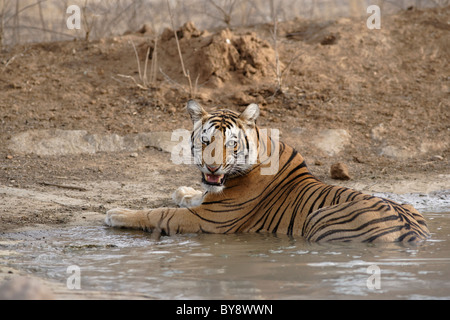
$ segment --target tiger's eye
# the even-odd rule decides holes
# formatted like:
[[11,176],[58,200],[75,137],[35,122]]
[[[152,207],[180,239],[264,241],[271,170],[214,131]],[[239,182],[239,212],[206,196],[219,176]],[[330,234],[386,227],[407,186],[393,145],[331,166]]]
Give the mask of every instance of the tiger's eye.
[[226,145],[227,148],[235,148],[237,146],[237,142],[235,140],[231,140],[227,142]]

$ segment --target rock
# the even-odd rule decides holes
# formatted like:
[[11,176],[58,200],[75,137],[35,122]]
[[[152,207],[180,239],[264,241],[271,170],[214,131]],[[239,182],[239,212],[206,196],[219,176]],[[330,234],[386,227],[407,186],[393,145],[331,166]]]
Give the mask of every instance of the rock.
[[381,148],[380,155],[384,155],[384,156],[401,160],[415,157],[417,155],[417,151],[411,150],[407,147],[405,146],[400,147],[392,145],[388,145]]
[[381,123],[375,127],[371,130],[371,138],[376,141],[381,141],[385,138],[384,137],[388,131],[386,127],[385,128],[384,123]]
[[441,161],[445,159],[441,156],[439,155],[435,155],[430,158],[434,161]]
[[172,136],[172,132],[166,132],[160,131],[162,132],[156,132],[140,133],[132,135],[127,135],[125,138],[131,142],[126,143],[127,148],[137,150],[144,148],[153,147],[157,148],[165,152],[171,153],[174,146],[178,144],[178,141],[171,141]]
[[189,39],[193,37],[199,37],[202,33],[202,32],[198,30],[195,26],[193,22],[189,21],[188,21],[177,31],[177,35],[179,39],[179,40],[183,38]]
[[342,129],[328,129],[320,132],[313,140],[315,146],[320,149],[326,153],[330,156],[333,156],[337,154],[350,144],[350,134],[346,130]]
[[422,140],[418,148],[418,151],[423,154],[429,153],[432,154],[438,154],[442,152],[445,152],[450,146],[450,139],[446,138],[448,139],[441,139],[443,140],[435,139],[426,139]]
[[175,107],[172,106],[167,108],[167,112],[171,114],[175,114],[177,111]]
[[39,281],[31,278],[25,277],[20,276],[3,283],[0,287],[0,300],[54,300],[55,298],[53,294],[49,288],[45,286]]
[[39,155],[58,155],[84,153],[95,153],[95,147],[88,142],[87,132],[83,130],[72,130],[68,131],[56,129],[57,130],[33,130],[20,133],[13,136],[10,141],[9,145],[9,149],[19,153],[25,153],[23,154],[33,153]]
[[152,28],[151,28],[150,24],[146,23],[138,30],[138,33],[145,34],[152,34],[154,33]]
[[342,180],[349,180],[350,178],[349,172],[348,171],[348,167],[343,163],[336,163],[332,165],[330,169],[331,178],[333,179]]
[[166,152],[171,152],[173,147],[180,143],[177,141],[171,141],[172,132],[154,132],[131,134],[124,136],[120,136],[116,134],[91,134],[84,130],[67,130],[53,129],[51,130],[32,130],[17,134],[11,138],[8,148],[15,153],[22,154],[35,154],[41,156],[57,156],[73,154],[93,154],[99,152],[119,152],[126,151],[133,152],[150,147],[154,147]]
[[314,163],[316,166],[320,166],[324,164],[319,160],[317,158]]
[[339,39],[339,35],[331,34],[327,34],[329,35],[324,36],[320,42],[321,45],[331,45],[336,44],[338,39]]

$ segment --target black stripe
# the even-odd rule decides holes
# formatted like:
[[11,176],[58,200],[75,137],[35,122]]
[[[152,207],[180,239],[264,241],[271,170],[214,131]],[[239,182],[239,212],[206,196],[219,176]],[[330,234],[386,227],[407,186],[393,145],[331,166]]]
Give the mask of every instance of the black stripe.
[[[365,223],[360,225],[356,228],[352,229],[336,229],[330,230],[318,237],[318,241],[325,237],[337,232],[352,232],[362,230],[372,225],[386,222],[398,220],[398,216],[393,215],[385,217],[371,220]],[[359,213],[355,216],[345,221],[328,225],[323,226],[317,230],[314,234],[325,228],[330,227],[335,227],[341,224],[346,224],[352,221],[362,214],[367,213],[366,208],[362,208]],[[371,242],[379,236],[373,236]],[[370,230],[374,230],[380,227],[376,226]],[[365,234],[367,233],[369,232],[365,232]]]
[[[355,205],[359,204],[359,202],[348,202],[350,203],[345,203],[339,206],[335,207],[333,211],[327,213],[314,222],[314,227],[313,225],[308,233],[312,232],[312,228],[313,229],[318,226],[321,221],[330,217]],[[309,226],[309,225],[315,217],[323,212],[329,208],[327,207],[322,210],[320,209],[312,213],[307,216],[307,220],[304,227],[305,233]],[[369,208],[365,207],[358,210],[353,211],[344,216],[340,216],[326,221],[326,222],[337,220],[348,217],[356,213],[361,213],[358,211],[369,209]],[[320,226],[319,230],[329,226],[329,224],[325,224],[324,226]],[[371,209],[378,205],[376,202],[370,209]],[[315,234],[318,231],[314,231]]]
[[[374,227],[361,233],[359,233],[354,235],[344,236],[336,238],[325,240],[327,241],[331,241],[348,242],[352,240],[350,239],[358,238],[370,233],[377,229],[377,227]],[[324,240],[325,237],[330,236],[333,234],[344,232],[351,232],[362,231],[357,229],[360,229],[358,228],[356,229],[346,229],[334,230],[337,232],[330,232],[329,234],[325,235],[322,236],[315,240],[316,241],[320,241]]]
[[333,200],[330,204],[330,206],[340,203],[340,198],[343,193],[349,189],[344,187],[343,187],[342,186],[338,192],[336,192],[336,193]]
[[[390,216],[385,218],[375,219],[370,221],[364,224],[360,225],[356,228],[350,229],[336,229],[330,230],[320,235],[317,239],[317,241],[320,241],[326,237],[328,237],[335,233],[350,232],[354,232],[363,230],[372,225],[381,223],[394,220],[398,220],[396,216]],[[402,226],[392,228],[393,230],[389,231],[389,230],[377,235],[375,235],[363,241],[365,242],[372,242],[381,236],[386,234],[400,230]],[[379,226],[373,226],[372,228],[358,235],[358,237],[365,235],[374,231],[375,230],[379,229]],[[349,238],[351,237],[349,236],[333,239],[334,240]],[[329,225],[325,227],[333,227],[336,225]]]
[[363,240],[363,242],[370,243],[378,239],[379,238],[388,234],[398,232],[400,231],[405,227],[401,226],[395,226],[388,229],[383,229],[386,230],[373,236],[367,239]]
[[[310,187],[309,188],[305,188],[300,192],[298,194],[296,198],[293,202],[295,204],[292,213],[287,233],[289,234],[287,235],[292,235],[293,233],[293,227],[296,221],[297,213],[303,211],[299,210],[299,206],[302,202],[303,196]],[[311,213],[311,212],[314,207],[314,203],[318,200],[321,195],[319,195],[319,197],[315,200],[313,204],[310,208],[309,213]],[[319,206],[319,208],[323,206],[324,201],[326,200],[326,196],[325,196],[322,202]],[[309,183],[310,184],[314,184],[319,183],[314,181]],[[328,189],[326,188],[325,187],[321,194],[326,190]],[[332,188],[332,186],[328,186],[330,187],[328,193]]]

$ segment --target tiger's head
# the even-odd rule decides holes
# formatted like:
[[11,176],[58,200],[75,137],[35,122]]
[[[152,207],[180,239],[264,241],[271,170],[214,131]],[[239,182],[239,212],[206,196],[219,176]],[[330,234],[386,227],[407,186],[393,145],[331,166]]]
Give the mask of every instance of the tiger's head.
[[207,192],[218,193],[222,191],[227,180],[237,176],[246,174],[253,167],[257,161],[259,143],[258,138],[259,136],[256,121],[260,112],[259,108],[257,104],[251,104],[241,113],[225,109],[220,110],[209,113],[204,110],[196,101],[190,100],[187,104],[187,110],[195,126],[191,135],[191,151],[194,158],[194,162],[199,168],[202,174],[202,182]]

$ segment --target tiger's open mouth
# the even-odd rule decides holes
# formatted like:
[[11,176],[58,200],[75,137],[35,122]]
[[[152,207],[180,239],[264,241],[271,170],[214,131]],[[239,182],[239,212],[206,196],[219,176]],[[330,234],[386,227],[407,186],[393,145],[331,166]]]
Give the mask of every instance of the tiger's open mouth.
[[222,186],[225,182],[225,175],[223,174],[216,175],[203,173],[203,182],[210,185]]

